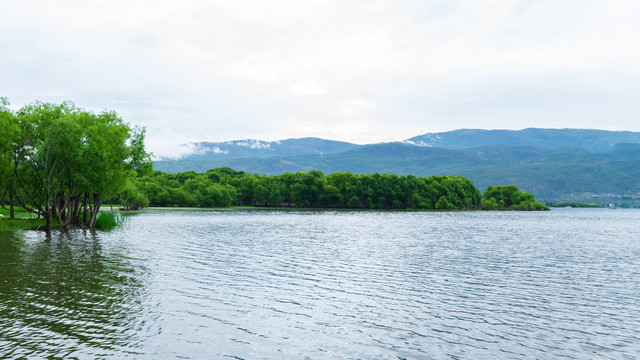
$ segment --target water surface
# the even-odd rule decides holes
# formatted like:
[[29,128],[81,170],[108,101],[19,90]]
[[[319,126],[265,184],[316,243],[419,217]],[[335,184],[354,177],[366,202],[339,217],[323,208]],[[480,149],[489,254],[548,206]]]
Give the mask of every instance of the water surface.
[[0,357],[58,358],[87,358],[106,357],[207,359],[212,358],[325,358],[452,359],[595,358],[629,359],[640,358],[640,210],[560,209],[542,213],[500,212],[445,212],[148,209],[132,216],[124,227],[110,232],[75,231],[50,233],[0,230]]

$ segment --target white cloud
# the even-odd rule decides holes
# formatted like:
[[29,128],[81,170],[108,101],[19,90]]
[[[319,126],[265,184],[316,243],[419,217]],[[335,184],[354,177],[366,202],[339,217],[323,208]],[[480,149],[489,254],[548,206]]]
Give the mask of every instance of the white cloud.
[[15,106],[38,100],[57,102],[70,99],[82,107],[117,110],[127,121],[148,127],[148,145],[154,152],[180,154],[180,143],[250,138],[272,140],[289,137],[316,136],[362,142],[399,140],[423,133],[465,127],[495,128],[554,127],[600,127],[640,131],[638,98],[640,87],[640,24],[637,20],[640,2],[620,0],[614,3],[591,0],[483,1],[403,1],[355,0],[347,2],[318,0],[236,1],[117,1],[103,2],[8,0],[0,3],[1,69],[0,96],[7,96]]
[[308,78],[295,83],[290,86],[290,93],[294,95],[301,96],[315,96],[327,94],[330,92],[327,89],[320,85],[314,80]]
[[252,139],[249,139],[245,140],[233,142],[233,144],[238,145],[236,146],[248,147],[252,149],[269,149],[270,147],[270,143]]
[[432,147],[432,145],[428,144],[421,140],[422,141],[415,142],[411,140],[407,139],[406,139],[401,142],[403,143],[416,146],[423,147]]
[[208,149],[208,152],[212,152],[216,154],[227,154],[230,152],[227,150],[222,150],[218,147],[213,147]]
[[[172,144],[168,146],[164,143],[157,147],[160,151],[154,152],[154,160],[177,160],[183,157],[194,154],[198,154],[198,149],[196,145],[192,143]],[[148,142],[146,146],[149,146]]]
[[154,153],[154,158],[157,160],[177,160],[189,155],[205,155],[209,153],[220,154],[228,154],[229,150],[223,150],[215,146],[210,147],[195,143],[182,143],[180,144],[171,144],[170,148],[163,144],[160,153]]

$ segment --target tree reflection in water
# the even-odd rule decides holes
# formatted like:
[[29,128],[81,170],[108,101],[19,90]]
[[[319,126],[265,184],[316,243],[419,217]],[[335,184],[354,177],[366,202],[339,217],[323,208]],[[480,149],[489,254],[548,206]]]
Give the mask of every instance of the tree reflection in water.
[[0,334],[0,354],[10,357],[22,357],[31,354],[47,357],[71,357],[79,355],[101,356],[128,353],[135,354],[137,329],[143,326],[135,315],[142,310],[143,284],[141,280],[145,272],[144,268],[133,266],[127,258],[126,249],[113,246],[106,248],[102,240],[94,231],[77,230],[66,232],[26,232],[0,231]]

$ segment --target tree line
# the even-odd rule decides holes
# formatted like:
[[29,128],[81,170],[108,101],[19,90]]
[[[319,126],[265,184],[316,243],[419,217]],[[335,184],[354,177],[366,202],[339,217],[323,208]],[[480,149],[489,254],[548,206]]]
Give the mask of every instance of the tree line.
[[124,209],[138,209],[145,206],[220,207],[243,205],[275,207],[286,206],[310,208],[472,210],[543,210],[548,208],[534,200],[533,195],[519,190],[514,186],[489,186],[482,195],[470,180],[459,176],[417,177],[413,175],[379,174],[356,174],[349,172],[338,172],[327,175],[317,170],[276,175],[258,175],[226,168],[216,168],[203,173],[188,171],[175,174],[152,170],[151,156],[144,149],[145,129],[132,127],[113,111],[104,111],[98,114],[76,107],[71,103],[54,104],[37,102],[12,111],[6,98],[0,98],[0,205],[10,208],[10,217],[14,218],[14,207],[18,206],[45,219],[45,228],[50,229],[54,220],[66,229],[71,226],[94,227],[102,203],[115,200],[124,204]]
[[138,177],[135,181],[140,201],[151,206],[223,207],[237,205],[265,206],[269,207],[290,206],[310,208],[391,209],[424,209],[443,210],[466,209],[503,210],[507,209],[522,210],[542,210],[547,207],[535,201],[532,194],[520,191],[514,185],[490,187],[485,191],[484,198],[470,180],[460,176],[443,176],[417,177],[413,175],[402,176],[394,174],[355,174],[348,172],[338,172],[327,175],[317,170],[293,173],[288,172],[278,175],[264,175],[252,174],[227,168],[216,168],[203,173],[188,171],[174,174],[157,171],[145,176]]
[[18,206],[45,219],[45,229],[51,228],[53,219],[66,228],[72,225],[94,228],[97,215],[104,200],[120,196],[136,186],[131,182],[135,177],[151,171],[150,155],[144,149],[144,129],[132,127],[113,111],[104,111],[98,114],[75,107],[72,103],[53,104],[37,102],[25,106],[16,111],[11,111],[7,98],[0,98],[0,203],[10,208],[10,217],[14,217],[14,206]]

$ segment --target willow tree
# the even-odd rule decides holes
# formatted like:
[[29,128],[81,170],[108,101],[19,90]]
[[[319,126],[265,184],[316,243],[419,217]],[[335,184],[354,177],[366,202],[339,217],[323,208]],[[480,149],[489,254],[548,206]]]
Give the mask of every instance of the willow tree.
[[71,224],[93,227],[103,199],[115,195],[125,187],[129,178],[135,176],[135,170],[148,162],[149,156],[144,149],[144,129],[132,128],[115,113],[106,111],[99,114],[77,108],[72,103],[52,104],[36,102],[17,111],[14,121],[20,135],[16,152],[15,180],[12,188],[19,202],[26,210],[45,218],[45,228],[49,229],[55,217],[65,228]]
[[89,197],[92,204],[91,215],[88,224],[92,228],[95,224],[96,216],[104,199],[115,196],[126,187],[129,178],[135,176],[135,171],[143,167],[150,157],[144,150],[144,129],[132,128],[127,124],[114,112],[104,112],[96,116],[84,117],[83,127],[84,131],[84,145],[81,152],[83,187],[85,198]]
[[13,157],[13,141],[17,132],[17,128],[15,124],[13,112],[8,107],[10,102],[3,96],[0,100],[0,203],[9,205],[10,214],[10,218],[14,218],[13,197],[13,173],[12,169]]

